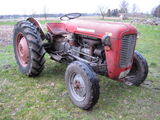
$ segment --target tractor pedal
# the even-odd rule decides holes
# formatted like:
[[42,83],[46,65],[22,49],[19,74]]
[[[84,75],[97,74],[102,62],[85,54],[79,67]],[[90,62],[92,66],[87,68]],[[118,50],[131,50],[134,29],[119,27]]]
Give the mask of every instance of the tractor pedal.
[[61,56],[52,54],[51,56],[51,60],[52,59],[56,61],[59,61],[63,58]]

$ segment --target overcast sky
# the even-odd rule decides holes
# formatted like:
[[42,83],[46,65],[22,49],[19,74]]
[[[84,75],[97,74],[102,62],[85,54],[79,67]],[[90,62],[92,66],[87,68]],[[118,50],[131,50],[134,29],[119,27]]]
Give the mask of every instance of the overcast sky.
[[[11,14],[22,14],[43,13],[44,9],[44,6],[46,6],[48,12],[51,13],[68,13],[72,12],[89,13],[93,13],[97,11],[97,6],[108,6],[106,7],[111,9],[118,8],[119,8],[119,3],[120,5],[121,0],[1,0],[0,7],[0,15]],[[150,13],[150,12],[153,8],[159,4],[160,4],[160,0],[127,0],[129,4],[129,8],[131,9],[133,3],[137,4],[138,7],[140,12],[146,12]]]

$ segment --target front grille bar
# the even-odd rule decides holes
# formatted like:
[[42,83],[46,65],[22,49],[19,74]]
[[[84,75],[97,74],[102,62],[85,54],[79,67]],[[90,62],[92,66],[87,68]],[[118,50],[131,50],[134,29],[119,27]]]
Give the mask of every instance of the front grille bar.
[[133,55],[136,42],[137,36],[136,34],[131,34],[133,35],[127,35],[123,36],[121,44],[122,45],[120,55],[120,67],[123,68],[129,67],[127,66],[131,64],[132,57]]

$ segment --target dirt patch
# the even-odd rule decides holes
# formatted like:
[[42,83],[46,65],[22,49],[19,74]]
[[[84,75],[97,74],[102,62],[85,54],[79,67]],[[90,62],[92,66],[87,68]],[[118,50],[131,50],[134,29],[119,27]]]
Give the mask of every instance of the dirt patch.
[[11,25],[0,25],[0,46],[5,46],[9,44],[12,44],[13,28],[13,26]]
[[4,51],[5,50],[0,50],[0,53],[3,53]]
[[[2,47],[13,43],[13,32],[14,26],[12,25],[0,25],[0,47]],[[46,26],[44,25],[42,25],[43,29],[46,29]],[[1,50],[0,52],[2,52]]]

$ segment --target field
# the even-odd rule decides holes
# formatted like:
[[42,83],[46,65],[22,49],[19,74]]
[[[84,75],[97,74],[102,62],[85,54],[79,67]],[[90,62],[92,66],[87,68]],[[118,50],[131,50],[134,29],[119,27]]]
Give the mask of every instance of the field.
[[[149,73],[146,81],[139,87],[132,86],[128,86],[123,84],[106,78],[101,76],[98,76],[100,80],[100,98],[98,102],[94,108],[90,111],[85,111],[80,109],[73,105],[69,99],[65,85],[64,76],[66,65],[60,64],[49,59],[48,55],[45,56],[47,60],[44,70],[40,76],[32,78],[33,77],[27,77],[21,74],[18,69],[15,60],[13,52],[12,41],[12,35],[13,25],[17,21],[4,22],[0,21],[0,120],[55,120],[121,120],[160,120],[160,26],[155,26],[135,24],[137,28],[141,35],[137,43],[136,49],[143,54],[146,58],[148,62],[149,68]],[[40,22],[44,24],[46,22],[42,21]]]

